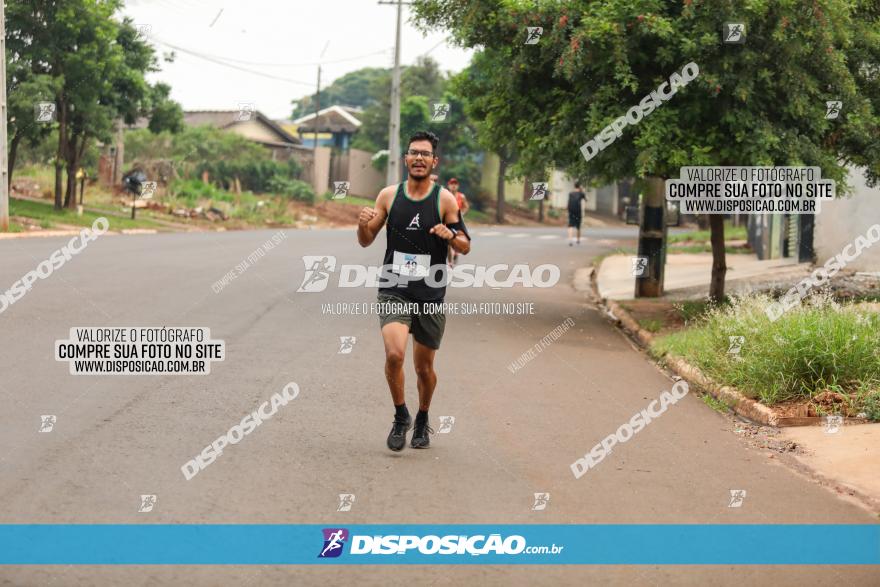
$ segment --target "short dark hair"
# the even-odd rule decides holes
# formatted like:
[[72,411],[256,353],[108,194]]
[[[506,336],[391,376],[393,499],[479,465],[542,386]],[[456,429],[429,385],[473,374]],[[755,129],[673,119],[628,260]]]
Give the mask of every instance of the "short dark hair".
[[412,142],[421,141],[428,141],[431,143],[433,152],[436,156],[437,149],[439,144],[439,138],[433,133],[429,131],[419,131],[410,136],[407,146],[407,150]]
[[574,185],[575,188],[580,188],[581,186],[580,182],[575,182]]

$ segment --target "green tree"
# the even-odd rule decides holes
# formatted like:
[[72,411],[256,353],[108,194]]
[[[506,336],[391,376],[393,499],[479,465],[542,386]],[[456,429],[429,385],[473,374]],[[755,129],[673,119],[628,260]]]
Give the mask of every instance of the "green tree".
[[35,148],[50,135],[55,125],[51,123],[36,122],[35,107],[40,103],[51,102],[55,92],[54,80],[49,76],[37,74],[31,75],[27,72],[21,72],[17,75],[11,74],[9,79],[8,108],[8,127],[9,144],[7,170],[10,187],[20,145],[24,142],[25,146]]
[[[401,75],[401,138],[403,142],[416,131],[428,129],[437,134],[440,140],[440,165],[437,172],[444,180],[454,176],[459,179],[462,191],[473,194],[477,191],[479,182],[478,147],[474,138],[474,128],[467,115],[463,99],[459,96],[450,79],[441,71],[437,62],[427,57],[422,57],[413,65],[404,68]],[[390,71],[385,70],[385,74],[374,79],[370,90],[374,100],[361,115],[362,125],[352,143],[352,147],[374,152],[387,148],[391,81]],[[432,121],[432,107],[434,103],[449,103],[449,111],[445,120]]]
[[[414,65],[402,68],[401,77],[401,136],[406,135],[407,129],[425,128],[430,117],[430,103],[440,101],[446,87],[447,81],[436,62],[428,57],[420,57]],[[352,143],[352,147],[375,152],[388,147],[388,129],[390,106],[391,72],[386,69],[372,80],[369,90],[372,100],[361,116],[362,125]],[[409,99],[419,97],[415,102]]]
[[[158,126],[173,124],[174,108],[169,105],[167,89],[160,86],[151,90],[144,78],[145,73],[157,70],[153,49],[141,39],[129,20],[117,21],[113,15],[122,8],[122,0],[66,0],[62,2],[51,0],[18,0],[9,3],[9,20],[8,36],[10,47],[9,68],[34,80],[42,79],[53,88],[57,122],[55,207],[75,206],[75,176],[90,143],[96,140],[109,141],[114,126],[120,118],[128,123],[147,113],[152,98]],[[65,199],[62,204],[63,172],[67,169]]]
[[[683,165],[819,165],[824,176],[842,182],[846,175],[845,163],[865,166],[872,181],[880,171],[878,66],[880,62],[880,4],[875,0],[818,0],[808,3],[797,0],[757,0],[743,4],[732,0],[667,2],[659,0],[554,1],[418,0],[414,5],[416,21],[428,28],[446,28],[463,46],[480,47],[498,67],[481,73],[488,76],[486,102],[499,106],[491,112],[490,128],[517,150],[520,169],[553,163],[573,174],[608,182],[629,176],[672,178]],[[700,76],[634,126],[629,126],[615,142],[587,162],[579,147],[690,61],[699,65]],[[723,298],[726,269],[722,217],[714,215],[711,222],[713,262],[710,296],[715,299]],[[745,22],[747,35],[745,44],[735,45],[720,42],[724,22]],[[825,120],[825,101],[842,99],[845,112],[836,120]],[[525,45],[526,26],[541,26],[544,30],[538,44]]]
[[[324,108],[334,105],[350,106],[364,108],[375,102],[376,97],[373,91],[373,85],[376,80],[387,78],[389,74],[388,68],[362,68],[346,74],[334,81],[320,92],[320,106]],[[294,105],[291,117],[295,119],[314,112],[314,93],[294,101]]]
[[40,33],[45,22],[37,7],[33,3],[11,2],[6,7],[6,60],[9,152],[8,157],[8,178],[11,183],[20,145],[36,149],[51,133],[57,125],[36,120],[38,104],[52,102],[57,89],[56,79],[42,72],[40,62],[42,52],[37,43],[42,40]]
[[148,127],[151,132],[158,133],[166,130],[176,134],[184,129],[183,116],[183,110],[180,104],[170,98],[171,87],[164,83],[158,83],[150,87],[146,109],[149,120]]

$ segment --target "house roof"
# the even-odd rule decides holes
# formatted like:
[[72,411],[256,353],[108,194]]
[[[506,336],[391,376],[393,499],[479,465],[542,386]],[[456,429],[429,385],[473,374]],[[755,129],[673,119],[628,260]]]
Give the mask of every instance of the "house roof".
[[[206,125],[221,129],[227,129],[236,125],[248,122],[248,120],[240,120],[241,110],[198,110],[198,111],[184,111],[184,123],[188,126],[202,126]],[[301,144],[301,140],[288,132],[272,120],[259,111],[255,111],[254,114],[257,121],[267,127],[277,136],[280,143]]]
[[[358,130],[362,123],[357,116],[362,112],[358,109],[344,106],[334,105],[320,110],[317,114],[317,129],[319,133],[324,132],[330,133],[345,132],[352,134]],[[310,113],[291,122],[298,126],[297,131],[301,134],[315,132],[316,113]]]

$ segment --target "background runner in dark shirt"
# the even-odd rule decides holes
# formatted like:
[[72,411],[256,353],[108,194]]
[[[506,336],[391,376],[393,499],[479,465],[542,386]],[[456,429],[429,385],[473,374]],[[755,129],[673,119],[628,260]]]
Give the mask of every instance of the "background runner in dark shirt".
[[569,192],[568,209],[569,218],[568,229],[569,246],[572,246],[575,242],[574,234],[576,229],[577,238],[576,243],[580,244],[582,213],[581,202],[586,200],[585,194],[581,189],[580,182],[575,182],[575,191]]

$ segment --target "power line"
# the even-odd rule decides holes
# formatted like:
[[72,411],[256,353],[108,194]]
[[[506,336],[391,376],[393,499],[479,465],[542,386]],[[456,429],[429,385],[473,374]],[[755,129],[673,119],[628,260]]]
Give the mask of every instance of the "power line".
[[[208,57],[226,62],[267,67],[310,67],[358,60],[364,58],[386,53],[391,49],[384,49],[365,54],[332,60],[325,60],[312,62],[294,63],[263,62],[259,62],[236,59],[223,56],[198,53],[198,56]],[[153,37],[157,42],[184,52],[197,53],[192,50],[170,44],[155,37]]]
[[208,55],[203,54],[163,41],[151,35],[150,36],[152,39],[161,44],[188,55],[193,56],[223,66],[241,71],[246,73],[280,81],[312,87],[312,83],[282,77],[249,69],[225,62],[218,58]]
[[308,67],[338,63],[357,60],[389,52],[389,47],[375,52],[349,57],[332,60],[328,60],[305,63],[288,63],[266,62],[255,62],[222,57],[217,57],[229,62],[268,67]]

